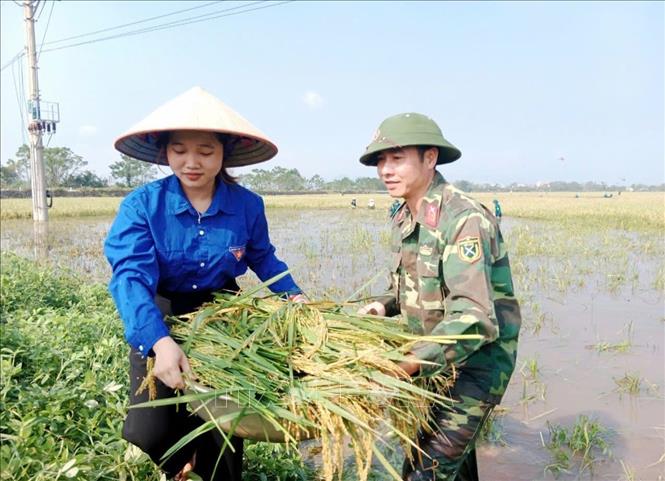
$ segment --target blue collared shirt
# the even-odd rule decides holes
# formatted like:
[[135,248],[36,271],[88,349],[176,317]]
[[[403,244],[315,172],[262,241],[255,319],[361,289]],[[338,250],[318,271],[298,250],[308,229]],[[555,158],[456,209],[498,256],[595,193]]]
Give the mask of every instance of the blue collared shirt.
[[[157,291],[184,293],[217,290],[236,277],[246,273],[248,265],[263,282],[285,271],[289,268],[275,256],[275,249],[270,241],[262,198],[239,185],[218,183],[211,205],[205,213],[199,214],[188,201],[176,176],[172,175],[136,189],[123,200],[106,239],[104,250],[113,272],[109,288],[125,326],[125,335],[130,345],[147,354],[157,340],[170,334],[154,299]],[[301,292],[291,276],[287,275],[269,287],[273,292],[295,294]]]

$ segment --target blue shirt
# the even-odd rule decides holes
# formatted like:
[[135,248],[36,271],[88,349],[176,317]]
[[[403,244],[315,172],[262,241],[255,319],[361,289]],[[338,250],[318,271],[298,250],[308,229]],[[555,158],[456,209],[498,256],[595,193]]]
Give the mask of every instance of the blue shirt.
[[[125,337],[132,346],[147,354],[157,340],[170,334],[154,299],[157,291],[184,293],[217,290],[234,278],[245,273],[248,265],[263,282],[289,268],[275,256],[275,247],[270,243],[264,205],[261,197],[238,185],[219,182],[208,210],[200,215],[188,201],[176,176],[172,175],[136,189],[124,199],[106,240],[104,250],[113,272],[109,288],[125,326]],[[287,275],[269,287],[273,292],[295,294],[301,292],[291,276]]]

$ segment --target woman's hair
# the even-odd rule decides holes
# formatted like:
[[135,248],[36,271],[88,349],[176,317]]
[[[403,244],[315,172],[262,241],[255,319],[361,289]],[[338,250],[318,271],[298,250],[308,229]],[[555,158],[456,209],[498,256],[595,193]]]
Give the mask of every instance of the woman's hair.
[[[235,137],[226,135],[218,132],[214,132],[215,136],[223,146],[223,158],[226,158],[232,152],[237,140]],[[170,139],[172,132],[169,131],[158,132],[157,137],[156,144],[159,149],[158,160],[158,164],[162,156],[164,157],[164,161],[166,161],[166,147]],[[228,184],[237,184],[237,178],[230,175],[225,166],[222,162],[222,167],[216,178],[219,181]]]

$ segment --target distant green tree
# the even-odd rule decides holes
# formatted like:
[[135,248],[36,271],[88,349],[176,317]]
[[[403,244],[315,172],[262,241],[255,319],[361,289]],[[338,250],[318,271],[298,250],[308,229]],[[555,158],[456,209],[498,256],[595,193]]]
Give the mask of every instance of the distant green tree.
[[306,188],[309,190],[322,190],[325,184],[325,181],[320,175],[316,174],[306,181]]
[[72,179],[79,174],[80,170],[87,165],[86,161],[66,147],[54,147],[44,149],[44,154],[45,174],[47,186],[52,187],[56,187],[70,185]]
[[270,172],[264,169],[253,169],[251,172],[240,176],[239,179],[240,183],[250,189],[257,191],[265,191],[270,190],[271,180],[271,176]]
[[469,192],[473,191],[475,186],[470,182],[466,180],[458,180],[460,181],[455,181],[454,184],[456,187],[464,192]]
[[332,190],[337,192],[352,191],[356,190],[355,187],[355,182],[351,179],[347,177],[342,177],[344,178],[334,180],[330,182],[326,183],[326,189]]
[[27,144],[22,144],[16,152],[14,159],[8,159],[6,166],[10,171],[13,171],[18,178],[16,182],[17,186],[26,186],[30,184],[30,150]]
[[299,191],[306,190],[308,181],[301,175],[297,169],[289,169],[277,166],[270,170],[258,169],[254,169],[249,173],[241,176],[240,180],[243,185],[253,190],[260,191]]
[[276,188],[275,190],[284,191],[300,191],[305,190],[306,179],[302,177],[302,176],[296,168],[288,169],[277,166],[272,169],[273,181]]
[[96,174],[90,170],[86,170],[75,176],[70,179],[66,186],[69,187],[77,187],[98,188],[105,187],[109,184],[107,181],[101,178]]
[[0,166],[0,186],[5,187],[17,187],[21,185],[21,180],[19,175],[16,170],[16,165],[12,164],[14,165]]
[[[47,187],[55,187],[69,185],[72,178],[76,176],[87,163],[82,157],[76,154],[70,149],[66,147],[52,147],[43,149],[43,157],[45,172],[45,176]],[[15,172],[19,179],[19,183],[26,185],[30,185],[30,149],[28,145],[24,144],[19,147],[14,158],[8,160],[6,167]]]
[[120,185],[127,187],[135,187],[146,183],[154,179],[157,174],[156,168],[153,164],[135,159],[121,153],[121,160],[117,161],[110,165],[111,174],[112,178],[117,180]]
[[385,191],[386,189],[385,185],[379,178],[375,177],[360,177],[355,180],[355,189],[359,191]]

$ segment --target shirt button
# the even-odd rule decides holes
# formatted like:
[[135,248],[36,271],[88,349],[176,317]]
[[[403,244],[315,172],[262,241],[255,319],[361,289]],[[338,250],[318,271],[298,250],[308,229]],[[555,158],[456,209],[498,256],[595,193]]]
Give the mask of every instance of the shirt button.
[[195,291],[198,287],[196,284],[193,284],[192,287]]
[[138,347],[139,351],[143,351],[143,346],[141,345]]
[[204,230],[200,230],[199,233],[200,236],[203,236],[205,234]]
[[201,262],[200,265],[200,267],[205,267],[205,262]]

